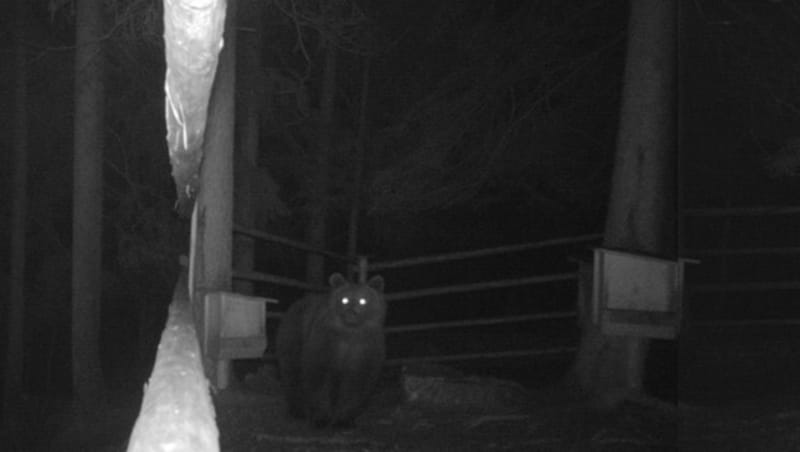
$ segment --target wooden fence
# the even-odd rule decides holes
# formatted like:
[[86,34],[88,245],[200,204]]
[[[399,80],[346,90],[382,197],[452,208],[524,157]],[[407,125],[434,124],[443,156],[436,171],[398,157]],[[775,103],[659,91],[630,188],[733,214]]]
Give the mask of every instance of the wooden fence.
[[[162,335],[153,371],[146,387],[141,409],[128,443],[128,451],[170,450],[214,452],[219,450],[215,412],[209,393],[209,383],[204,374],[200,350],[187,288],[187,281],[185,271],[176,286],[167,324]],[[477,259],[535,250],[548,247],[573,245],[598,240],[599,234],[588,235],[507,246],[376,263],[368,266],[369,271],[389,271],[402,268],[446,264],[467,259]],[[576,271],[550,274],[490,280],[464,284],[450,284],[387,294],[387,299],[393,302],[404,302],[425,297],[545,284],[573,283],[577,278]],[[386,328],[389,335],[481,327],[527,322],[539,322],[573,318],[577,313],[572,309],[562,311],[542,312],[518,315],[395,325]],[[574,346],[552,346],[535,348],[442,354],[434,356],[407,356],[394,358],[387,363],[398,365],[414,362],[443,362],[492,359],[567,353],[574,351]],[[236,227],[235,232],[307,252],[318,253],[347,265],[356,265],[353,259],[328,251],[313,248],[303,243],[254,230]],[[252,271],[248,272],[234,272],[234,278],[262,282],[303,290],[322,291],[327,289],[290,277]],[[281,316],[276,313],[270,313],[268,320]]]
[[[700,265],[690,267],[687,272],[687,327],[738,327],[776,325],[800,325],[800,305],[794,301],[800,293],[800,206],[757,206],[753,207],[697,208],[683,210],[681,255],[700,259]],[[775,306],[764,307],[768,303]]]
[[[370,273],[390,271],[405,268],[450,264],[457,261],[505,256],[559,246],[566,247],[595,242],[601,238],[601,234],[589,234],[572,237],[553,239],[535,242],[387,261],[368,263],[367,268]],[[456,284],[448,284],[398,292],[388,292],[385,298],[391,303],[428,297],[496,290],[515,287],[565,283],[573,285],[577,279],[577,270],[566,272]],[[391,335],[413,332],[453,330],[457,328],[480,327],[575,318],[577,314],[571,300],[567,300],[570,309],[548,312],[538,312],[527,314],[405,324],[388,326],[386,332]],[[560,354],[574,351],[575,346],[554,346],[516,350],[499,350],[490,352],[472,353],[467,352],[443,354],[436,356],[417,356],[393,357],[386,362],[391,365],[411,362],[458,361],[529,355]],[[249,229],[235,227],[235,231],[257,239],[264,240],[298,250],[320,254],[346,265],[356,266],[355,259],[325,250],[316,249],[304,243]],[[248,272],[234,272],[234,278],[314,291],[323,291],[327,288],[309,284],[301,280],[283,276],[252,271]],[[282,313],[268,313],[268,319],[280,318]],[[566,251],[562,260],[567,261]]]

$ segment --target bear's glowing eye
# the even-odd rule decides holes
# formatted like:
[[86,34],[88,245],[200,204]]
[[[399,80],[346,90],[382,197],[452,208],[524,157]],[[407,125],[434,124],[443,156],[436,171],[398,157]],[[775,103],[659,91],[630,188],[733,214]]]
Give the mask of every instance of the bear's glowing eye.
[[364,306],[367,302],[365,298],[360,298],[359,300],[359,304],[363,306],[363,304]]
[[349,299],[347,297],[343,297],[341,300],[342,304],[346,305],[349,304]]

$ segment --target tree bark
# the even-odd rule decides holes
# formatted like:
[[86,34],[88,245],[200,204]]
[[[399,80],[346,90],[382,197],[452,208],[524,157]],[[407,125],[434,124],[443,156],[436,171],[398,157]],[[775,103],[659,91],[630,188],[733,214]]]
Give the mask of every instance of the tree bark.
[[[325,50],[325,61],[321,94],[318,148],[316,154],[315,164],[312,170],[311,185],[309,191],[310,195],[309,218],[306,237],[309,244],[317,248],[325,249],[327,244],[327,229],[329,205],[329,158],[331,151],[334,103],[336,90],[337,52],[336,47],[328,40]],[[324,257],[319,254],[310,253],[307,258],[306,273],[306,278],[309,283],[320,285],[324,284],[325,276]]]
[[15,67],[13,145],[12,196],[11,203],[10,238],[10,256],[9,299],[7,322],[7,344],[5,360],[3,403],[3,424],[11,430],[16,430],[18,416],[17,411],[23,390],[23,344],[25,297],[24,286],[27,204],[27,176],[28,172],[27,155],[28,150],[27,139],[28,129],[27,106],[27,80],[25,36],[28,0],[17,0],[15,15]]
[[[660,255],[674,255],[670,242],[674,235],[674,212],[671,198],[673,194],[676,125],[674,97],[675,93],[676,3],[659,0],[631,1],[626,63],[618,138],[603,247]],[[644,361],[647,353],[648,339],[637,337],[607,336],[585,316],[581,316],[583,335],[573,371],[579,385],[603,408],[613,408],[625,400],[642,396]],[[578,312],[585,312],[591,297],[585,297]]]
[[98,350],[99,319],[102,285],[102,231],[104,118],[104,81],[102,0],[78,0],[77,5],[76,28],[74,152],[73,183],[72,286],[72,373],[74,394],[79,402],[95,402],[105,394]]
[[365,168],[366,140],[367,128],[367,116],[369,85],[370,63],[369,57],[366,57],[364,63],[362,74],[362,85],[359,116],[358,131],[355,142],[355,155],[353,180],[350,211],[348,227],[348,255],[351,259],[355,259],[358,251],[358,240],[359,224],[363,179]]

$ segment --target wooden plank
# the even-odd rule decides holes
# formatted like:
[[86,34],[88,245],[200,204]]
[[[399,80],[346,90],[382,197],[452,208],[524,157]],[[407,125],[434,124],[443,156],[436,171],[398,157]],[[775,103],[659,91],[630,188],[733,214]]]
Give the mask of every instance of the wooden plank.
[[444,322],[435,322],[394,326],[385,328],[386,333],[393,333],[453,328],[464,327],[494,325],[501,324],[560,319],[573,318],[577,316],[577,311],[564,311],[560,312],[555,312],[538,314],[480,319],[465,320]]
[[718,208],[689,208],[682,211],[682,216],[699,217],[713,217],[736,216],[751,216],[774,215],[800,214],[800,206],[752,206],[748,207]]
[[289,247],[318,254],[337,259],[346,261],[350,260],[347,256],[311,246],[303,242],[293,240],[283,237],[258,230],[237,225],[234,225],[234,232],[261,239],[269,242],[276,243]]
[[694,293],[712,293],[742,291],[756,291],[779,290],[800,290],[800,281],[778,281],[774,282],[756,282],[734,283],[720,283],[690,284],[686,287],[688,291]]
[[276,284],[291,287],[317,292],[323,292],[329,289],[327,286],[310,284],[301,280],[253,271],[235,271],[233,273],[233,279],[240,279],[252,281],[257,281]]
[[754,319],[732,320],[722,320],[692,321],[690,327],[690,328],[699,327],[744,327],[750,326],[754,327],[759,326],[800,326],[800,318],[773,318],[769,319]]
[[800,253],[800,247],[755,247],[753,248],[723,249],[690,249],[686,250],[681,254],[696,256],[724,256],[747,255],[759,254],[766,255],[796,254]]
[[542,349],[538,349],[516,350],[499,352],[472,353],[416,357],[396,358],[386,360],[386,365],[401,365],[413,363],[428,362],[441,362],[464,361],[478,359],[491,359],[506,358],[528,356],[536,356],[573,353],[578,349],[573,346],[564,346]]
[[454,285],[430,288],[387,294],[385,298],[390,301],[418,298],[429,296],[459,293],[508,287],[539,284],[551,282],[569,281],[577,279],[577,274],[573,272],[512,279],[480,282],[470,284]]
[[602,234],[596,233],[564,238],[546,240],[542,241],[496,247],[467,251],[450,253],[428,256],[422,256],[392,261],[388,261],[373,263],[369,264],[369,271],[374,272],[385,269],[406,267],[410,266],[427,264],[448,262],[449,261],[511,253],[560,245],[583,242],[602,239]]

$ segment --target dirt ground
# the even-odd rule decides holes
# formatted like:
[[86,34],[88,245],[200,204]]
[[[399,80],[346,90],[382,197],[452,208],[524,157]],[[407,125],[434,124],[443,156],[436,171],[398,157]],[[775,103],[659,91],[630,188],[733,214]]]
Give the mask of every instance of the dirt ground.
[[525,410],[511,414],[472,413],[438,409],[403,402],[398,393],[384,392],[377,396],[368,412],[360,417],[357,427],[351,431],[313,430],[303,423],[285,418],[283,401],[278,393],[261,393],[255,397],[247,389],[220,394],[216,402],[222,451],[520,451],[683,451],[692,452],[731,451],[777,452],[800,451],[800,397],[776,398],[730,403],[711,407],[681,405],[672,411],[659,407],[628,404],[616,413],[596,413],[551,388],[532,392],[531,402]]
[[[348,430],[314,430],[301,421],[287,418],[279,387],[267,378],[250,378],[237,387],[214,394],[221,449],[226,452],[261,451],[636,451],[756,451],[777,452],[800,451],[800,397],[773,397],[750,401],[719,403],[714,406],[680,405],[672,409],[628,403],[617,412],[600,414],[592,411],[555,388],[528,389],[529,396],[521,408],[510,411],[463,409],[449,409],[404,401],[400,388],[385,387],[374,397],[368,411],[358,418],[356,429]],[[109,404],[108,409],[77,425],[68,404],[41,401],[31,409],[25,434],[21,437],[0,437],[0,451],[124,451],[140,402],[138,397],[122,397]]]
[[221,435],[221,449],[227,451],[519,451],[675,451],[678,424],[677,411],[673,412],[632,405],[612,414],[593,413],[557,390],[530,391],[526,400],[510,410],[497,406],[485,409],[462,405],[457,408],[446,408],[420,402],[405,402],[400,388],[385,387],[373,399],[367,412],[359,417],[356,428],[349,430],[316,430],[299,421],[287,418],[279,389],[272,382],[261,386],[251,380],[252,385],[218,394],[216,407]]

